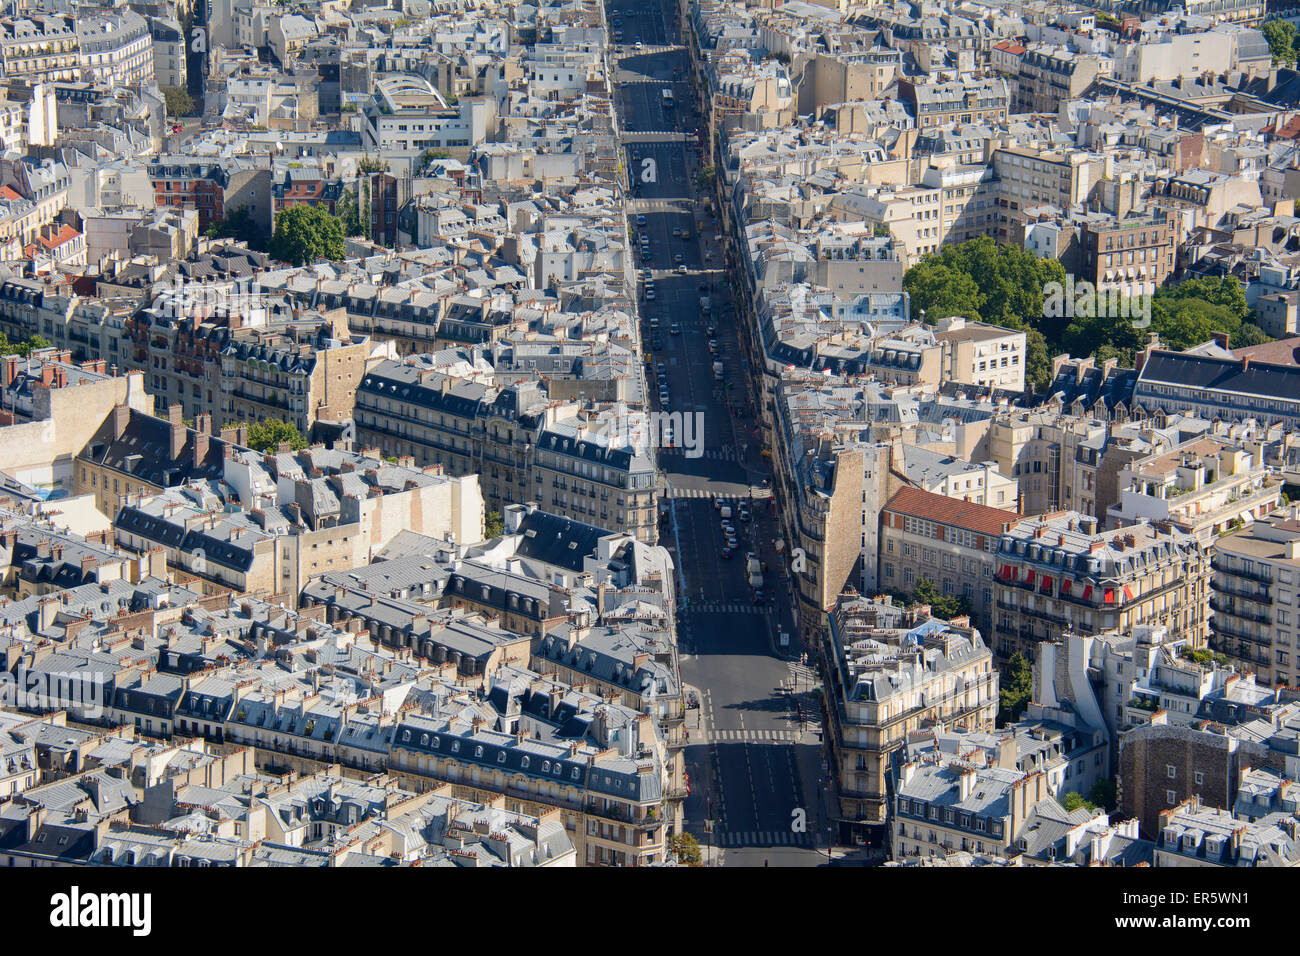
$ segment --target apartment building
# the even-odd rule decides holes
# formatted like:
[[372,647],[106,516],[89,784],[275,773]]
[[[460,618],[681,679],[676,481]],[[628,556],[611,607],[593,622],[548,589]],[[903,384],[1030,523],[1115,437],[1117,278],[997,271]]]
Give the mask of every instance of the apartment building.
[[75,494],[92,494],[99,511],[110,516],[116,515],[128,496],[156,494],[193,480],[208,481],[221,479],[228,439],[211,436],[211,422],[205,417],[196,420],[197,428],[189,428],[183,422],[181,405],[171,405],[166,419],[143,413],[127,405],[117,405],[76,455],[73,466]]
[[487,139],[490,125],[495,118],[494,103],[486,98],[467,98],[450,107],[427,80],[414,75],[400,74],[385,77],[376,81],[372,102],[364,109],[363,141],[368,148],[383,152],[398,151],[418,153],[428,149],[468,148]]
[[939,318],[936,327],[936,338],[943,346],[944,366],[941,380],[1010,391],[1023,391],[1027,334],[955,316]]
[[1018,519],[1016,513],[903,486],[880,511],[879,554],[880,588],[910,593],[921,579],[930,580],[943,595],[962,598],[970,605],[972,621],[985,633],[992,633],[994,576],[996,569],[996,555],[1002,534]]
[[989,458],[996,462],[999,473],[1015,478],[1019,488],[1019,510],[1026,515],[1060,510],[1075,510],[1092,515],[1099,506],[1098,471],[1107,430],[1104,423],[1062,414],[1056,410],[1049,408],[1027,411],[999,409],[988,429]]
[[267,209],[270,202],[271,172],[267,164],[244,159],[221,161],[177,154],[159,154],[150,161],[147,170],[157,206],[198,210],[200,232],[206,231],[211,224],[222,219],[228,211],[246,205]]
[[1157,340],[1135,358],[1138,373],[1133,395],[1133,407],[1147,412],[1188,413],[1209,419],[1237,421],[1252,419],[1266,425],[1281,423],[1290,428],[1300,428],[1300,365],[1253,361],[1249,356],[1232,358],[1216,355],[1167,351],[1161,348]]
[[917,127],[923,130],[933,126],[943,126],[953,123],[982,123],[995,124],[1005,122],[1011,106],[1011,100],[1005,80],[1000,77],[969,78],[958,81],[918,84],[910,80],[900,80],[898,86],[900,98],[912,108]]
[[1001,767],[977,768],[957,760],[934,759],[909,763],[902,768],[894,802],[896,815],[891,831],[892,857],[896,860],[942,857],[961,851],[1005,857],[1017,854],[1019,839],[1042,801],[1052,801],[1043,772],[1026,773]]
[[1300,867],[1300,838],[1296,817],[1279,814],[1277,819],[1255,823],[1241,820],[1229,809],[1207,807],[1195,798],[1161,812],[1155,850],[1154,866],[1163,868],[1178,867]]
[[111,88],[156,82],[153,55],[153,40],[147,19],[128,8],[118,13],[107,13],[78,20],[76,25],[80,79]]
[[[530,814],[530,808],[558,808],[584,865],[647,866],[664,862],[670,821],[668,802],[684,796],[684,783],[668,776],[652,718],[520,669],[502,668],[493,680],[491,690],[468,708],[453,700],[404,716],[394,732],[387,770],[413,789],[427,789],[430,781],[451,782],[457,796],[504,796],[507,811]],[[586,731],[576,738],[561,731],[571,719],[580,721]]]
[[982,162],[983,151],[981,142],[978,161],[973,153],[964,156],[961,162],[941,166],[931,165],[921,174],[920,184],[928,188],[940,190],[940,234],[944,244],[962,243],[983,235],[996,235],[998,218],[997,203],[1000,186],[992,170]]
[[830,614],[830,629],[819,647],[827,680],[823,706],[835,764],[839,802],[839,839],[885,846],[897,752],[905,746],[910,733],[936,723],[961,730],[991,730],[998,705],[998,678],[991,656],[978,631],[962,619],[947,622],[931,618],[926,609],[895,606],[888,598],[871,601],[845,591]]
[[1147,209],[1116,216],[1102,212],[1087,212],[1076,217],[1080,230],[1080,249],[1078,279],[1091,282],[1100,293],[1115,290],[1120,298],[1153,294],[1174,272],[1178,231],[1174,211],[1154,204]]
[[1203,436],[1130,462],[1119,470],[1119,501],[1107,510],[1107,525],[1114,528],[1141,520],[1168,521],[1175,527],[1194,536],[1205,546],[1232,528],[1265,518],[1279,506],[1282,479],[1270,476],[1257,450],[1215,437]]
[[1239,669],[1253,672],[1260,683],[1269,686],[1300,686],[1300,569],[1300,522],[1290,508],[1266,520],[1260,520],[1216,539],[1214,550],[1209,648],[1228,657]]
[[490,508],[533,501],[549,511],[612,530],[627,530],[649,544],[658,539],[658,495],[654,460],[646,441],[648,430],[636,428],[626,407],[606,415],[582,413],[575,405],[548,400],[536,383],[499,389],[441,373],[417,357],[400,363],[385,360],[366,374],[356,392],[357,442],[376,446],[386,455],[410,455],[420,465],[441,464],[452,474],[478,474]]
[[29,17],[7,17],[0,21],[0,62],[5,79],[24,79],[31,83],[72,82],[80,79],[80,69],[76,19],[69,15],[42,15]]
[[153,59],[156,81],[159,87],[171,87],[186,88],[188,79],[186,58],[188,47],[188,42],[181,24],[175,20],[163,17],[151,17],[150,22],[150,34],[153,47]]
[[221,396],[216,408],[205,409],[225,423],[264,421],[269,418],[290,422],[305,436],[311,434],[317,421],[342,422],[352,419],[356,390],[371,359],[373,345],[368,337],[347,332],[345,313],[337,309],[336,321],[304,322],[270,328],[234,330],[220,353]]
[[1110,57],[1101,54],[1076,52],[1063,47],[1044,44],[1031,44],[1019,58],[1014,113],[1056,113],[1063,102],[1078,98],[1091,84],[1098,75],[1110,75],[1112,65]]
[[1097,519],[1074,512],[1060,512],[1020,521],[1003,535],[998,549],[994,591],[995,605],[994,650],[1001,661],[1018,652],[1032,659],[1040,642],[1060,639],[1065,634],[1092,635],[1117,629],[1122,633],[1139,624],[1160,624],[1198,648],[1204,646],[1208,632],[1210,571],[1208,551],[1192,536],[1165,524],[1141,524],[1101,532]]
[[[195,483],[157,494],[133,492],[116,514],[115,526],[118,543],[141,555],[161,551],[170,566],[193,578],[193,585],[210,594],[224,588],[242,594],[278,595],[288,606],[296,606],[305,583],[324,574],[366,566],[381,548],[404,530],[471,541],[482,538],[483,512],[477,485],[471,477],[451,478],[348,453],[325,475],[316,467],[310,476],[282,478],[283,489],[265,501],[249,501],[245,509],[230,509],[226,501]],[[222,461],[222,474],[246,475],[247,459],[241,468],[233,462],[248,454],[230,449]]]
[[1022,242],[1024,222],[1030,219],[1028,212],[1044,205],[1064,210],[1086,202],[1097,183],[1105,177],[1105,160],[1101,156],[1081,150],[1064,150],[1043,146],[1004,146],[993,150],[989,164],[997,181],[997,239],[1001,242]]

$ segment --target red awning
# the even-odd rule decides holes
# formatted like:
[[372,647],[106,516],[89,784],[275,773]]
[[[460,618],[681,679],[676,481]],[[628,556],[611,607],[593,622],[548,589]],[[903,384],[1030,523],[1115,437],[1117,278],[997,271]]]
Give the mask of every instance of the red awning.
[[1083,600],[1088,600],[1091,598],[1092,590],[1093,590],[1091,585],[1085,585],[1082,597]]
[[1062,578],[1059,589],[1061,593],[1069,593],[1072,587],[1072,581]]
[[1126,601],[1132,601],[1134,596],[1132,592],[1130,587],[1126,585],[1123,588],[1124,597]]
[[1031,569],[1027,571],[1026,578],[1026,583],[1031,586],[1034,584],[1035,576],[1035,572]]
[[1115,591],[1111,587],[1104,590],[1104,603],[1115,603]]

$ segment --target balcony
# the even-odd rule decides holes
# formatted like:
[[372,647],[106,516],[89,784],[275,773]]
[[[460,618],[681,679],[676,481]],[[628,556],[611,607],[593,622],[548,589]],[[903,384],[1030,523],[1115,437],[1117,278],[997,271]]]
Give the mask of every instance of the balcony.
[[1252,588],[1237,583],[1230,577],[1216,573],[1211,582],[1211,587],[1214,592],[1231,596],[1256,603],[1271,606],[1272,600],[1269,587]]
[[1225,566],[1221,560],[1217,559],[1212,562],[1212,567],[1215,573],[1246,579],[1265,585],[1270,585],[1274,583],[1271,572],[1264,570],[1255,570],[1247,571],[1244,567],[1232,568]]
[[1225,625],[1221,618],[1215,617],[1210,619],[1209,624],[1214,635],[1235,640],[1248,642],[1264,646],[1271,646],[1272,642],[1271,636],[1251,634],[1245,631],[1229,625]]
[[1246,609],[1238,605],[1234,606],[1231,602],[1227,602],[1216,596],[1210,600],[1210,608],[1217,613],[1250,621],[1268,626],[1273,623],[1271,614]]

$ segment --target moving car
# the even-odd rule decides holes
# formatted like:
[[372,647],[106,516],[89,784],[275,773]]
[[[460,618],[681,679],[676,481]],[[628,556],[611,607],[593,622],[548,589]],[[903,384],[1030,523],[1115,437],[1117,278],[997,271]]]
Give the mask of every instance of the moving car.
[[676,335],[681,334],[681,329],[679,323],[673,323],[670,328],[670,333]]

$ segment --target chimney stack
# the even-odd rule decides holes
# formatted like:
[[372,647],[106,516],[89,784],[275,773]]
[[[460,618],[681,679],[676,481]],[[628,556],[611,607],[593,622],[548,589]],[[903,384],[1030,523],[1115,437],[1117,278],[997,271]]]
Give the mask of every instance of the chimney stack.
[[126,404],[119,404],[114,407],[113,412],[113,436],[115,440],[120,439],[124,433],[129,422],[131,409]]
[[16,377],[21,359],[16,355],[9,355],[0,360],[0,387],[9,387]]
[[168,410],[168,419],[170,426],[170,458],[174,461],[179,458],[185,442],[186,429],[183,420],[183,406],[178,403],[170,406]]
[[208,432],[201,429],[197,429],[194,434],[192,458],[192,464],[195,469],[199,469],[206,458],[209,450],[209,441],[210,437]]

